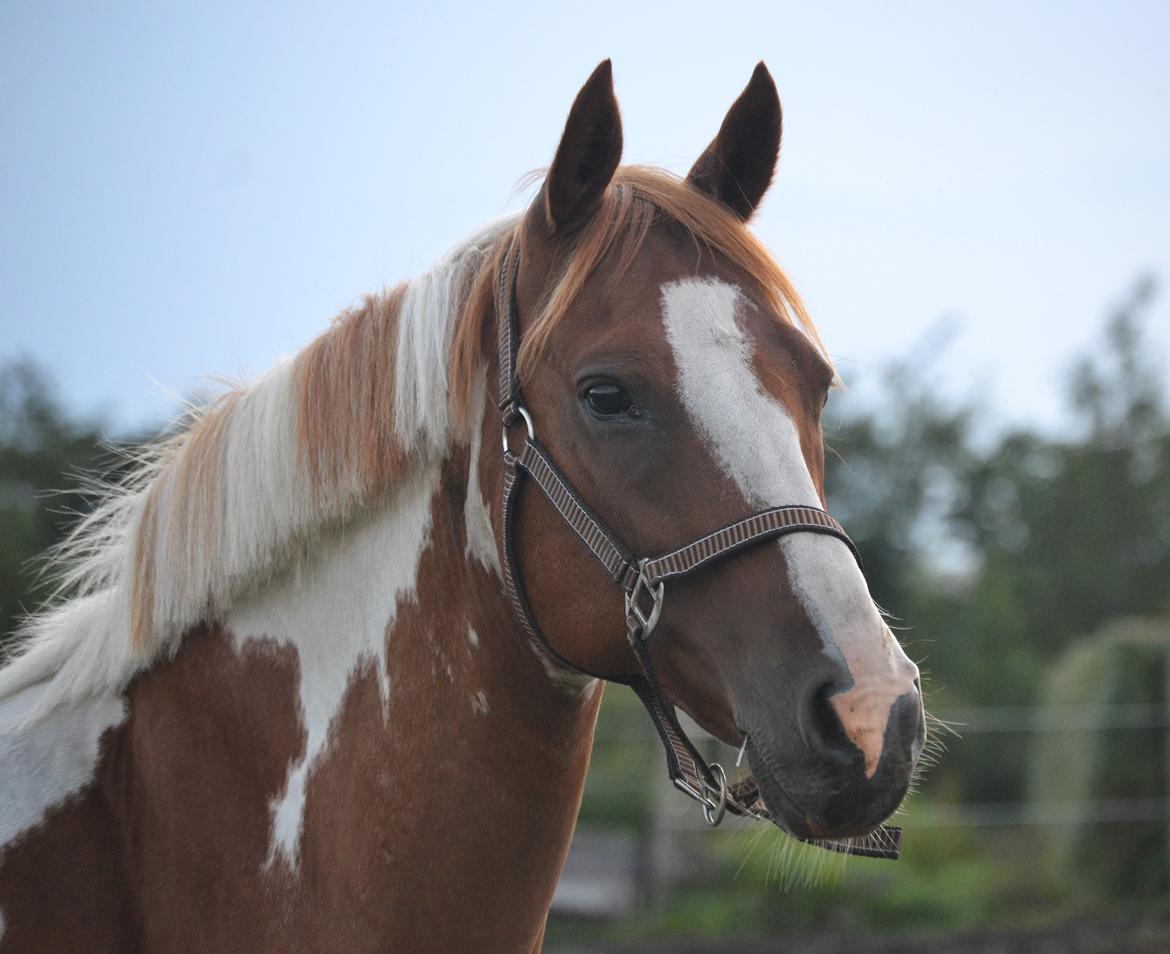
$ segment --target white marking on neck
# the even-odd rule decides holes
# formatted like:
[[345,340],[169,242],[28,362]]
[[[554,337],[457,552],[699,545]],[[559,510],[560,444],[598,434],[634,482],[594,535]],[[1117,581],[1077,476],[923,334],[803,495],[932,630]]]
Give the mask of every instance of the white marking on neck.
[[479,461],[481,449],[483,421],[486,402],[486,390],[485,375],[481,370],[474,390],[475,396],[470,420],[471,426],[468,473],[464,514],[466,541],[466,555],[479,561],[481,565],[493,572],[498,578],[502,577],[498,551],[491,522],[489,506],[482,493],[479,476]]
[[37,719],[28,718],[43,704],[40,697],[48,688],[44,684],[30,687],[0,702],[0,799],[0,857],[8,843],[39,824],[49,811],[92,781],[100,753],[100,740],[106,730],[121,723],[126,715],[125,701],[121,696],[103,695],[58,707]]
[[403,483],[387,508],[363,518],[359,516],[313,548],[312,555],[290,569],[252,597],[240,601],[224,620],[239,646],[250,640],[266,640],[295,648],[298,657],[300,706],[306,735],[305,753],[290,768],[283,794],[272,802],[273,828],[269,865],[281,858],[291,866],[296,865],[302,831],[308,775],[325,756],[330,730],[354,673],[372,665],[378,677],[385,713],[390,689],[385,652],[399,605],[413,597],[419,560],[430,535],[431,500],[438,486],[439,467],[432,465]]
[[523,637],[540,661],[550,681],[559,689],[569,695],[576,695],[584,699],[591,690],[596,688],[602,681],[562,664],[543,648],[527,638]]
[[[717,461],[740,489],[749,508],[794,504],[820,507],[821,503],[801,450],[798,432],[787,410],[760,385],[752,366],[752,341],[736,318],[746,303],[737,286],[713,280],[683,280],[662,286],[665,331],[678,368],[680,395],[689,416],[705,438]],[[777,542],[784,554],[792,589],[822,639],[825,653],[846,664],[854,686],[830,698],[846,731],[865,757],[867,776],[872,776],[880,759],[889,711],[895,700],[911,688],[913,666],[882,621],[855,560],[843,543],[831,537],[806,533],[783,537]]]
[[[475,395],[470,418],[472,428],[469,452],[470,457],[464,515],[467,542],[465,552],[468,557],[478,561],[502,580],[503,576],[488,504],[482,493],[479,477],[479,460],[482,441],[483,419],[486,407],[486,384],[482,372],[475,388]],[[563,666],[547,652],[530,642],[542,665],[552,682],[567,693],[583,695],[598,682],[595,678]],[[479,645],[478,634],[469,629],[469,641],[473,648]]]

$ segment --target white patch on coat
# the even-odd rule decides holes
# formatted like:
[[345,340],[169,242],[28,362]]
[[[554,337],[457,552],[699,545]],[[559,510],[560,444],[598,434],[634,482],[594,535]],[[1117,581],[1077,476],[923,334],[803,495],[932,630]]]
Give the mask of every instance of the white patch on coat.
[[485,691],[481,688],[476,691],[471,697],[471,707],[473,712],[477,715],[486,715],[488,712],[488,705]]
[[478,649],[480,644],[479,637],[473,627],[468,626],[467,641],[472,649]]
[[363,519],[359,517],[316,545],[310,557],[300,561],[255,595],[241,601],[224,619],[238,646],[254,639],[292,646],[298,656],[300,709],[307,738],[304,754],[290,768],[284,791],[272,804],[273,822],[270,864],[279,857],[296,866],[303,823],[308,775],[325,755],[331,727],[355,673],[371,665],[378,676],[383,705],[387,705],[390,688],[385,659],[388,640],[400,604],[413,598],[419,561],[430,534],[431,501],[439,481],[439,468],[433,465],[400,486],[388,507]]
[[502,578],[498,549],[491,521],[489,506],[483,495],[479,477],[483,424],[486,401],[486,390],[485,375],[481,370],[474,390],[475,398],[470,416],[471,428],[468,473],[464,511],[467,556],[476,560],[487,569],[492,571],[498,578]]
[[[738,287],[721,281],[696,279],[664,284],[662,294],[665,330],[677,364],[679,393],[691,420],[702,434],[724,471],[732,478],[752,510],[781,505],[822,506],[802,453],[798,432],[786,408],[763,388],[752,369],[753,341],[736,319],[740,308],[748,307]],[[917,671],[879,615],[858,565],[844,543],[830,536],[802,533],[783,537],[777,542],[784,553],[792,588],[831,656],[845,661],[854,685],[830,698],[847,734],[864,755],[867,776],[872,776],[880,759],[890,708],[898,697],[912,690]]]
[[602,681],[562,664],[541,646],[531,640],[525,639],[540,661],[551,683],[566,694],[578,696],[585,700],[588,693]]
[[37,826],[49,811],[92,781],[100,752],[100,739],[107,729],[118,725],[125,719],[126,707],[123,697],[106,695],[58,707],[40,719],[30,720],[29,715],[41,705],[42,686],[33,686],[0,702],[0,858],[8,844],[25,832]]

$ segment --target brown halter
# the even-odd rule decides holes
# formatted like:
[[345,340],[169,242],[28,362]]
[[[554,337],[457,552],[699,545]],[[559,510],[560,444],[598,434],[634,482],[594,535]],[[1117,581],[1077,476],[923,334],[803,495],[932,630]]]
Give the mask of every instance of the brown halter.
[[[846,544],[860,564],[860,555],[851,540],[833,516],[818,508],[797,505],[769,508],[730,524],[659,557],[636,559],[579,497],[536,439],[532,419],[523,404],[515,366],[520,339],[516,290],[520,255],[512,244],[501,263],[495,300],[499,325],[499,404],[503,425],[504,488],[502,517],[505,581],[510,598],[531,642],[562,665],[583,674],[630,685],[649,712],[664,746],[671,783],[701,804],[705,820],[717,826],[726,812],[773,821],[754,778],[749,776],[729,786],[724,769],[717,763],[707,763],[681,728],[673,704],[665,697],[651,663],[647,642],[662,614],[666,580],[682,578],[715,561],[758,543],[801,531],[832,535]],[[590,672],[562,657],[544,635],[532,611],[516,566],[514,511],[521,475],[529,476],[624,594],[627,637],[642,670],[641,676],[617,677]],[[834,852],[896,860],[900,853],[901,828],[882,826],[863,838],[844,840],[799,839]],[[528,432],[519,454],[510,450],[509,431],[522,419]]]

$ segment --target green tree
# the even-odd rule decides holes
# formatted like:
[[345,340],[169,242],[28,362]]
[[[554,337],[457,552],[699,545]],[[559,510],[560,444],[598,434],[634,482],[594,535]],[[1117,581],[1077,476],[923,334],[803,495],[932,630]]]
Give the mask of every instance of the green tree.
[[34,559],[63,537],[77,516],[89,506],[85,495],[77,490],[83,473],[93,473],[108,458],[99,425],[71,418],[60,406],[45,371],[29,359],[19,359],[0,364],[0,647],[11,640],[16,625],[25,614],[37,608],[51,591],[50,582],[38,574]]
[[1143,280],[1109,319],[1100,349],[1077,363],[1070,377],[1069,402],[1074,424],[1073,436],[1054,440],[1026,431],[1013,432],[973,470],[954,522],[980,553],[982,566],[964,628],[981,653],[990,653],[1004,664],[997,672],[983,667],[970,687],[975,698],[999,697],[1000,701],[1031,702],[1044,670],[1073,638],[1093,631],[1112,618],[1130,615],[1152,615],[1167,608],[1170,589],[1170,425],[1161,384],[1165,368],[1144,342],[1141,317],[1153,299],[1153,283]]
[[847,406],[842,423],[829,429],[826,465],[826,491],[833,510],[849,530],[862,554],[869,584],[877,602],[898,617],[908,618],[924,573],[933,580],[937,573],[939,549],[948,550],[948,521],[955,498],[976,462],[971,446],[971,432],[978,414],[975,408],[939,398],[939,384],[920,369],[934,366],[946,345],[946,329],[940,328],[908,357],[892,362],[882,370],[877,408],[858,413]]
[[[876,600],[909,625],[902,639],[929,675],[927,687],[948,707],[1034,704],[1045,673],[1071,641],[1120,616],[1151,616],[1170,609],[1170,420],[1162,387],[1166,367],[1145,341],[1142,321],[1154,298],[1153,282],[1142,280],[1108,319],[1101,343],[1071,369],[1067,398],[1072,427],[1059,437],[1020,427],[987,444],[972,441],[978,409],[941,401],[926,369],[938,364],[929,350],[886,369],[877,406],[846,414],[845,424],[829,437],[842,460],[830,459],[826,478],[830,501],[859,543]],[[937,773],[969,798],[1013,800],[1021,796],[1026,741],[1019,736],[971,738],[963,743],[963,755]]]
[[[1152,726],[1107,732],[1110,706],[1144,706],[1165,712],[1165,675],[1170,634],[1170,620],[1123,619],[1109,623],[1094,635],[1074,641],[1046,674],[1040,698],[1053,714],[1067,707],[1093,707],[1086,725],[1036,736],[1028,764],[1028,796],[1038,808],[1051,803],[1076,807],[1072,816],[1044,830],[1047,863],[1053,879],[1091,903],[1106,898],[1163,897],[1170,886],[1170,870],[1165,849],[1166,821],[1140,817],[1145,806],[1166,799],[1166,729]],[[1103,824],[1090,813],[1093,807],[1116,813],[1136,807],[1138,819]]]

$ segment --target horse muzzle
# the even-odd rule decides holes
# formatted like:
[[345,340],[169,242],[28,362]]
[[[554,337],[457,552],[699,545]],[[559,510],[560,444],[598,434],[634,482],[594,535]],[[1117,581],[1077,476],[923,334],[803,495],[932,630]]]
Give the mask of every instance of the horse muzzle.
[[823,692],[812,694],[794,728],[792,719],[768,719],[765,713],[740,718],[747,734],[747,751],[752,770],[769,813],[791,833],[801,839],[839,839],[867,834],[895,811],[908,791],[925,738],[925,722],[921,698],[916,688],[898,697],[889,708],[876,766],[850,736]]

